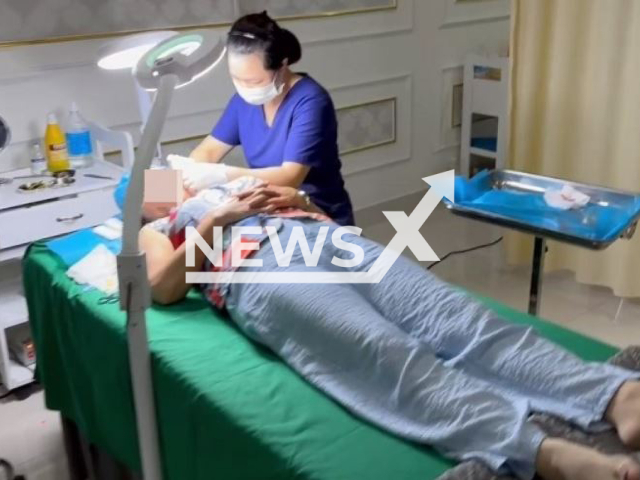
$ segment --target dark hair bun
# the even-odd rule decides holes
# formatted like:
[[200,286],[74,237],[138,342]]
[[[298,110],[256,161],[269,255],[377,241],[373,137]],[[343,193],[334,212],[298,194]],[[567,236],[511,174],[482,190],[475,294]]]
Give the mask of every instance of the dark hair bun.
[[281,42],[283,46],[288,51],[285,57],[288,61],[288,64],[291,65],[298,62],[301,58],[302,54],[302,50],[301,45],[297,37],[289,30],[285,29],[281,29]]
[[286,59],[288,65],[292,65],[300,60],[302,53],[301,45],[298,39],[291,31],[281,28],[264,10],[262,13],[245,15],[234,23],[228,35],[227,45],[230,50],[245,54],[260,52],[264,54],[265,60],[265,68],[275,70],[281,67]]

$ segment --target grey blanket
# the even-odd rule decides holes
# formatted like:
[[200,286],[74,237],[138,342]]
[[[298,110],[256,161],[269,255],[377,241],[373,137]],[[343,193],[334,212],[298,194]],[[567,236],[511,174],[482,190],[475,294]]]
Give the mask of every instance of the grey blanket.
[[[560,419],[544,414],[534,414],[531,419],[550,436],[564,438],[581,444],[590,446],[608,454],[621,453],[634,454],[622,444],[614,431],[610,431],[596,434],[588,434]],[[482,463],[475,461],[466,461],[451,469],[436,480],[516,480],[510,476],[497,476]],[[609,360],[609,363],[634,370],[640,370],[640,346],[638,347],[630,347],[620,352]]]

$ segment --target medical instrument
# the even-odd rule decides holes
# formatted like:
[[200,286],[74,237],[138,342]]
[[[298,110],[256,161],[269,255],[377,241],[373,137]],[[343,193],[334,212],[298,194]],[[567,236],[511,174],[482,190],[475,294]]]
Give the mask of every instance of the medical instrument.
[[[136,89],[138,101],[138,107],[141,119],[141,132],[147,122],[152,108],[152,95],[141,86],[132,71],[140,59],[153,47],[177,34],[175,31],[150,31],[136,34],[120,38],[113,42],[109,42],[100,48],[97,65],[101,68],[107,70],[118,70],[125,69],[132,72],[133,81]],[[163,164],[161,144],[157,142],[154,163]]]
[[222,38],[210,31],[199,31],[172,36],[147,52],[138,62],[134,70],[135,77],[142,88],[156,92],[152,108],[145,125],[127,191],[123,219],[123,236],[122,249],[117,258],[121,309],[126,311],[129,358],[143,475],[148,480],[162,479],[162,471],[159,450],[149,351],[146,329],[146,310],[151,303],[150,288],[147,276],[145,254],[138,249],[138,234],[141,222],[144,171],[150,167],[169,108],[174,89],[185,86],[199,78],[215,67],[223,57],[226,49]]
[[[0,116],[0,153],[9,145],[11,138],[11,130],[8,125],[6,121]],[[4,184],[11,183],[12,180],[9,178],[4,178],[0,177],[0,186]]]
[[40,174],[23,175],[19,176],[12,177],[13,180],[20,179],[38,178],[47,177],[47,178],[52,177],[56,179],[62,178],[75,177],[75,170],[70,169],[68,170],[63,170],[55,172],[49,172],[47,171]]
[[99,179],[113,180],[113,177],[95,174],[83,174],[84,177]]
[[[71,186],[75,181],[75,170],[70,169],[68,170],[62,170],[55,172],[45,172],[40,174],[16,176],[8,180],[40,178],[46,179],[24,183],[18,186],[17,191],[20,193],[24,193],[38,191],[49,188],[57,188]],[[45,180],[48,178],[53,178],[49,180]]]
[[45,134],[45,145],[48,171],[56,172],[62,170],[68,170],[70,167],[65,134],[59,124],[55,113],[49,113],[47,119],[47,126]]
[[75,179],[71,177],[57,177],[51,180],[44,180],[24,183],[18,186],[17,191],[21,193],[26,193],[38,191],[49,188],[60,188],[67,187],[75,183]]
[[106,296],[100,297],[97,303],[99,305],[115,304],[119,302],[119,295],[117,294],[111,294]]
[[35,182],[30,182],[19,185],[18,190],[20,192],[27,192],[39,190],[45,188],[46,188],[46,183],[43,181],[37,181]]
[[[547,238],[594,250],[603,250],[620,238],[630,239],[634,235],[640,215],[640,195],[608,188],[578,183],[554,178],[507,170],[483,171],[469,180],[456,178],[455,202],[446,202],[447,208],[454,214],[532,234],[535,238],[528,310],[529,314],[538,314],[541,293],[544,258]],[[543,197],[548,190],[561,190],[568,186],[589,197],[588,203],[579,209],[562,210],[548,206]]]
[[94,160],[93,155],[93,149],[90,129],[88,124],[84,118],[80,113],[76,102],[72,102],[67,119],[66,128],[66,137],[70,164],[74,168],[83,168],[91,166]]

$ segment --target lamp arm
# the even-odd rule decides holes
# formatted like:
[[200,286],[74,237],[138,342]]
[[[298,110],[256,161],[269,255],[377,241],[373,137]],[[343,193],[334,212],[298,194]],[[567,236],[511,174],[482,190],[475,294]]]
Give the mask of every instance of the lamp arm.
[[133,82],[135,87],[138,100],[138,109],[140,114],[141,122],[141,131],[143,131],[149,117],[151,109],[153,105],[153,98],[150,92],[141,87],[138,81],[134,75],[132,75]]
[[[140,132],[143,132],[151,111],[153,104],[153,94],[140,86],[140,85],[134,74],[132,78],[135,88],[138,101],[138,109],[140,114],[141,122]],[[160,141],[158,141],[154,154],[154,158],[151,165],[155,165],[157,164],[166,166],[163,160],[162,150]]]
[[151,111],[144,128],[136,159],[133,165],[125,200],[124,208],[122,249],[117,258],[118,276],[120,296],[120,308],[126,311],[129,363],[137,429],[139,450],[144,480],[162,480],[162,465],[159,446],[151,361],[148,342],[145,311],[151,303],[150,287],[147,274],[145,253],[139,251],[138,234],[141,226],[144,183],[144,171],[150,166],[168,111],[174,89],[178,82],[178,76],[171,74],[159,78],[159,87]]
[[142,216],[141,212],[144,188],[144,171],[150,167],[164,124],[170,104],[174,89],[178,82],[178,77],[174,75],[166,75],[160,78],[159,85],[151,111],[145,125],[135,161],[132,170],[126,194],[126,200],[124,208],[122,254],[138,253],[138,233],[140,229]]

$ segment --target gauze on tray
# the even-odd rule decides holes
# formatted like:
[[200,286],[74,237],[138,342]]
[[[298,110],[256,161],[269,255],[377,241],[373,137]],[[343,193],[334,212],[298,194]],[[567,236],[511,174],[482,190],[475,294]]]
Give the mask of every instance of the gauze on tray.
[[569,185],[565,185],[561,190],[553,189],[545,190],[544,197],[545,201],[549,206],[563,210],[582,208],[589,203],[590,197]]

